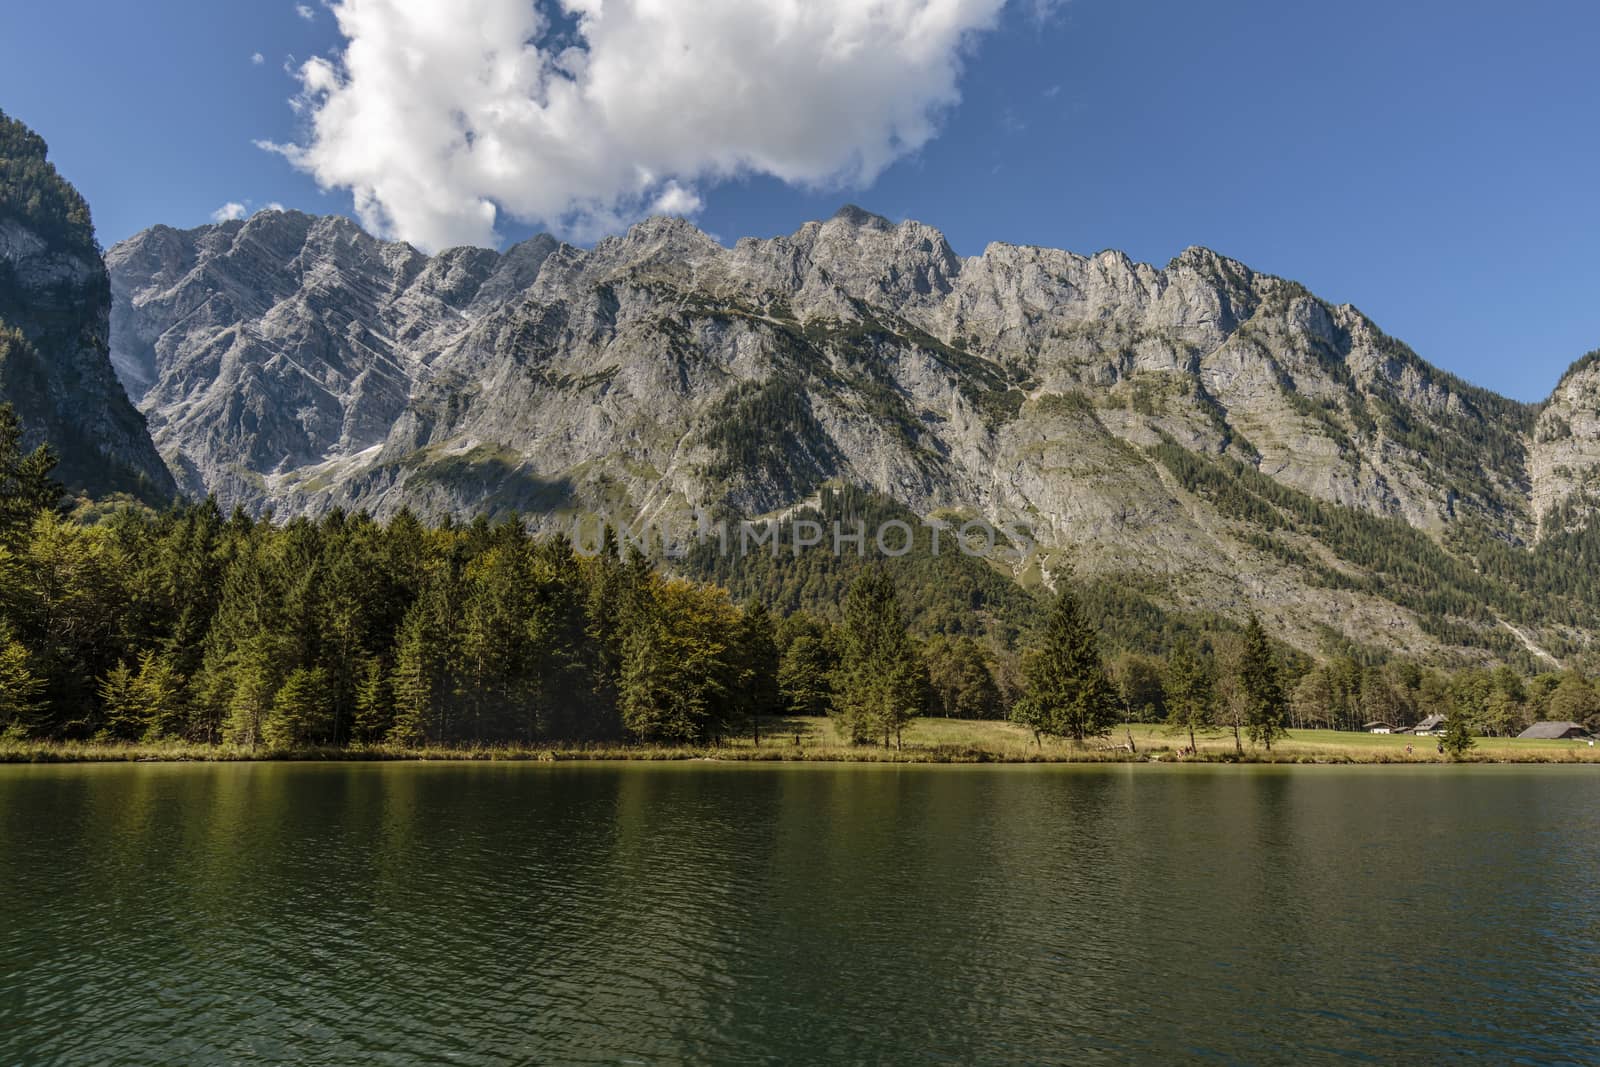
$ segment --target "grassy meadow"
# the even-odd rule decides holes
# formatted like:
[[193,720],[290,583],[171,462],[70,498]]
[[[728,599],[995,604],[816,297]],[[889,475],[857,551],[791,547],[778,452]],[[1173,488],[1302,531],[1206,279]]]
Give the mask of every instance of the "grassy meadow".
[[[0,740],[0,763],[73,762],[315,760],[338,761],[393,760],[689,760],[963,763],[1090,762],[1239,762],[1231,734],[1216,732],[1199,737],[1196,753],[1179,757],[1188,740],[1151,724],[1118,725],[1109,736],[1079,744],[1046,738],[1041,747],[1023,727],[1007,722],[929,718],[916,719],[903,734],[902,747],[852,746],[839,736],[831,719],[790,717],[763,720],[759,747],[748,734],[713,746],[636,745],[619,743],[424,747],[363,746],[292,749],[170,742],[136,743]],[[1243,762],[1298,763],[1449,763],[1433,738],[1295,729],[1269,751],[1245,742]],[[1479,738],[1462,762],[1600,763],[1600,749],[1585,742]]]

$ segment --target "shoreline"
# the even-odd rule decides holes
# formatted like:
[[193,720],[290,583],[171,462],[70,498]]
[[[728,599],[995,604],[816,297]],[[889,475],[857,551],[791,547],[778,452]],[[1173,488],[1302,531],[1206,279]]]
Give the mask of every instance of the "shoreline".
[[1131,752],[1124,746],[1077,747],[1065,742],[1049,742],[1041,749],[1029,745],[909,744],[899,750],[871,746],[797,745],[777,738],[758,747],[745,742],[711,747],[642,744],[519,746],[429,746],[416,748],[385,746],[317,747],[274,749],[178,742],[142,743],[0,741],[0,765],[144,763],[243,763],[498,762],[502,763],[657,762],[1009,765],[1046,764],[1113,764],[1321,766],[1564,765],[1600,765],[1600,749],[1574,745],[1564,750],[1545,746],[1520,750],[1498,738],[1456,760],[1419,745],[1410,757],[1391,748],[1316,750],[1290,741],[1269,751],[1247,749],[1241,757],[1229,746],[1179,757],[1175,748],[1154,746]]

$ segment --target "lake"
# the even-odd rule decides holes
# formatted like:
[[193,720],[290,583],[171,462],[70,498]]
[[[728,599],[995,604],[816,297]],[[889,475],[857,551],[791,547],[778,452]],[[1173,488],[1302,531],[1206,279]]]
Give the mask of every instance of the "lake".
[[1011,1063],[1194,1059],[1260,1062],[1342,1058],[1592,1059],[1600,1042],[1600,773],[1593,768],[697,765],[301,764],[0,767],[0,1063],[597,1063],[905,1061]]

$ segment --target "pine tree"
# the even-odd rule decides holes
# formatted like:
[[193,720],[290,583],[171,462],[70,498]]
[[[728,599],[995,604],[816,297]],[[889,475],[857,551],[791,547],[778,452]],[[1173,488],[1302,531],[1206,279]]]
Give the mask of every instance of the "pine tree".
[[1215,691],[1214,682],[1209,665],[1197,655],[1191,642],[1185,638],[1177,642],[1168,660],[1165,681],[1166,700],[1168,710],[1167,725],[1174,732],[1187,733],[1191,753],[1197,750],[1196,734],[1210,729],[1214,723]]
[[1106,734],[1115,721],[1118,701],[1100,658],[1096,633],[1085,617],[1070,586],[1070,571],[1056,575],[1058,589],[1041,645],[1024,666],[1025,683],[1024,694],[1013,713],[1013,720],[1030,728],[1042,745],[1042,736],[1068,737],[1081,744],[1086,738]]

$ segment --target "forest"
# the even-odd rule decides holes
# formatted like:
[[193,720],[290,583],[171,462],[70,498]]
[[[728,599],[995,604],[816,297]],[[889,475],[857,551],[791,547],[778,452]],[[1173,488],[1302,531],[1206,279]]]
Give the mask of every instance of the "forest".
[[1170,723],[1175,733],[1222,732],[1268,745],[1287,727],[1358,729],[1369,720],[1405,725],[1437,713],[1475,734],[1507,735],[1538,718],[1600,723],[1600,700],[1591,681],[1575,671],[1526,676],[1508,668],[1441,671],[1401,661],[1374,663],[1339,654],[1318,662],[1269,639],[1261,624],[1145,627],[1094,584],[1058,573],[1054,593],[995,586],[981,565],[955,555],[948,566],[972,568],[960,582],[916,557],[879,563],[800,561],[788,576],[766,570],[724,576],[748,591],[738,603],[722,585],[672,576],[612,539],[588,553],[561,536],[534,537],[518,519],[428,525],[404,510],[386,522],[340,512],[281,523],[223,512],[210,500],[157,510],[130,500],[93,504],[64,498],[48,447],[25,453],[16,415],[0,405],[0,734],[7,738],[224,743],[256,747],[478,745],[589,741],[712,745],[779,715],[833,715],[853,742],[891,745],[914,716],[1014,720],[1043,735],[1084,741],[1122,721]]

